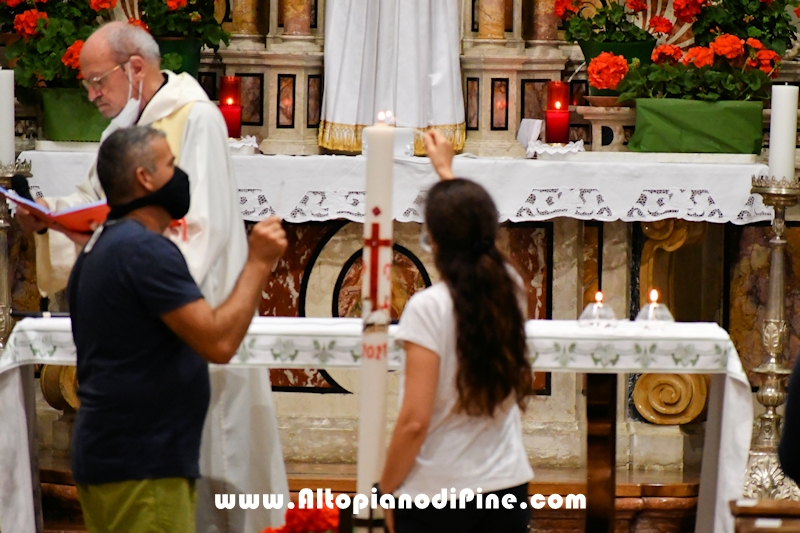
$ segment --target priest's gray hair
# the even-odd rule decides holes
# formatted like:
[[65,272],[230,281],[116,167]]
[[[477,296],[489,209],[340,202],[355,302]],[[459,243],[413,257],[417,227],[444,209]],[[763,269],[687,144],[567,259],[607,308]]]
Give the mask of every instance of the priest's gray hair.
[[139,55],[149,62],[160,64],[161,58],[160,50],[154,38],[146,31],[138,27],[123,21],[110,22],[102,27],[111,50],[117,63],[125,63],[132,55]]
[[152,141],[157,138],[166,138],[164,133],[149,126],[133,126],[115,131],[103,142],[98,152],[97,165],[97,172],[99,180],[107,198],[109,206],[121,205],[131,200],[135,190],[136,172],[138,168],[144,168],[152,174],[156,171],[155,155],[152,149]]

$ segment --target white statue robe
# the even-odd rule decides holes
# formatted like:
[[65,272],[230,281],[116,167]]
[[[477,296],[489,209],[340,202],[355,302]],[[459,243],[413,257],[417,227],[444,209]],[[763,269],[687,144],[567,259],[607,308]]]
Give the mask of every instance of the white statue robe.
[[[228,146],[226,125],[216,105],[211,102],[200,85],[190,75],[167,72],[169,82],[159,90],[143,111],[138,123],[163,130],[181,168],[190,176],[191,204],[183,225],[168,229],[166,236],[181,249],[191,273],[209,304],[214,307],[223,302],[233,289],[247,257],[246,233],[238,206],[238,190],[234,176]],[[261,508],[253,510],[218,510],[213,502],[215,493],[282,493],[287,502],[288,488],[271,391],[268,369],[233,369],[210,364],[211,400],[202,437],[200,461],[202,479],[197,482],[197,531],[204,533],[242,532],[256,533],[268,526],[282,524],[284,511]],[[37,271],[43,293],[52,293],[65,287],[73,264],[80,250],[62,234],[49,230],[44,236],[37,236]],[[104,198],[94,165],[88,179],[77,192],[67,197],[46,199],[51,209],[61,209]]]
[[422,132],[429,128],[439,129],[460,151],[465,141],[465,115],[460,66],[460,41],[458,0],[328,0],[326,5],[324,66],[325,70],[325,83],[319,139],[320,146],[334,150],[361,151],[361,135],[364,127],[376,123],[377,112],[389,110],[396,116],[396,126],[415,128],[415,153],[423,154]]

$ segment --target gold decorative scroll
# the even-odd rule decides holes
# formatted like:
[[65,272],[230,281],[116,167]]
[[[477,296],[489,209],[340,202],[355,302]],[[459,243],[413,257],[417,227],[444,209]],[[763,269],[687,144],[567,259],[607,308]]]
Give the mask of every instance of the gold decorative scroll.
[[[362,132],[366,125],[357,125],[337,123],[322,121],[319,128],[318,146],[331,150],[357,153],[362,151]],[[457,124],[434,125],[424,128],[415,128],[414,149],[415,155],[422,156],[426,154],[423,141],[423,133],[431,129],[437,129],[452,143],[456,152],[463,150],[466,138],[466,127],[464,122]]]
[[695,420],[704,413],[708,393],[709,381],[707,376],[690,374],[643,374],[634,385],[633,398],[636,409],[643,417],[652,423],[662,425],[686,424]]

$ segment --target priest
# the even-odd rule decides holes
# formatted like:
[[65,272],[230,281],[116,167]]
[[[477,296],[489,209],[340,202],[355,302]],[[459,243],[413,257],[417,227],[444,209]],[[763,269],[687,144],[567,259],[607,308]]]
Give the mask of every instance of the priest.
[[[133,124],[148,125],[163,132],[177,163],[189,176],[191,184],[191,206],[181,222],[168,229],[165,235],[177,245],[206,301],[213,307],[223,302],[231,292],[246,259],[247,244],[244,226],[238,207],[237,189],[228,148],[226,127],[220,112],[193,77],[160,70],[159,46],[145,30],[123,22],[112,22],[101,27],[86,41],[80,56],[81,70],[89,98],[111,122],[103,137]],[[281,510],[216,510],[214,493],[284,493],[288,499],[288,489],[267,369],[232,369],[211,366],[211,401],[203,432],[200,462],[201,478],[197,486],[197,531],[213,533],[261,531],[266,526],[280,524],[283,518]],[[14,215],[24,229],[45,233],[37,236],[37,273],[40,292],[50,294],[65,288],[73,265],[87,236],[43,228],[22,208]],[[86,182],[72,195],[60,198],[46,198],[42,201],[52,210],[59,210],[94,201],[104,197],[94,166]]]

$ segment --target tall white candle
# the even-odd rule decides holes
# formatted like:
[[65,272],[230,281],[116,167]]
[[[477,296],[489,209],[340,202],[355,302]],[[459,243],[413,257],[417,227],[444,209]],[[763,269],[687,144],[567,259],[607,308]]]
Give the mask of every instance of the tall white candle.
[[8,165],[13,163],[15,159],[14,128],[14,70],[0,69],[0,165]]
[[[364,230],[362,304],[363,338],[361,365],[357,483],[357,492],[370,496],[372,487],[379,479],[385,458],[386,408],[386,393],[388,374],[388,328],[391,317],[392,223],[392,187],[394,128],[381,123],[365,128],[369,141],[366,170],[366,206]],[[359,512],[360,518],[368,517],[369,510]]]
[[795,151],[797,132],[798,86],[780,85],[772,85],[770,132],[769,167],[770,175],[778,179],[786,178],[793,181],[795,174]]

